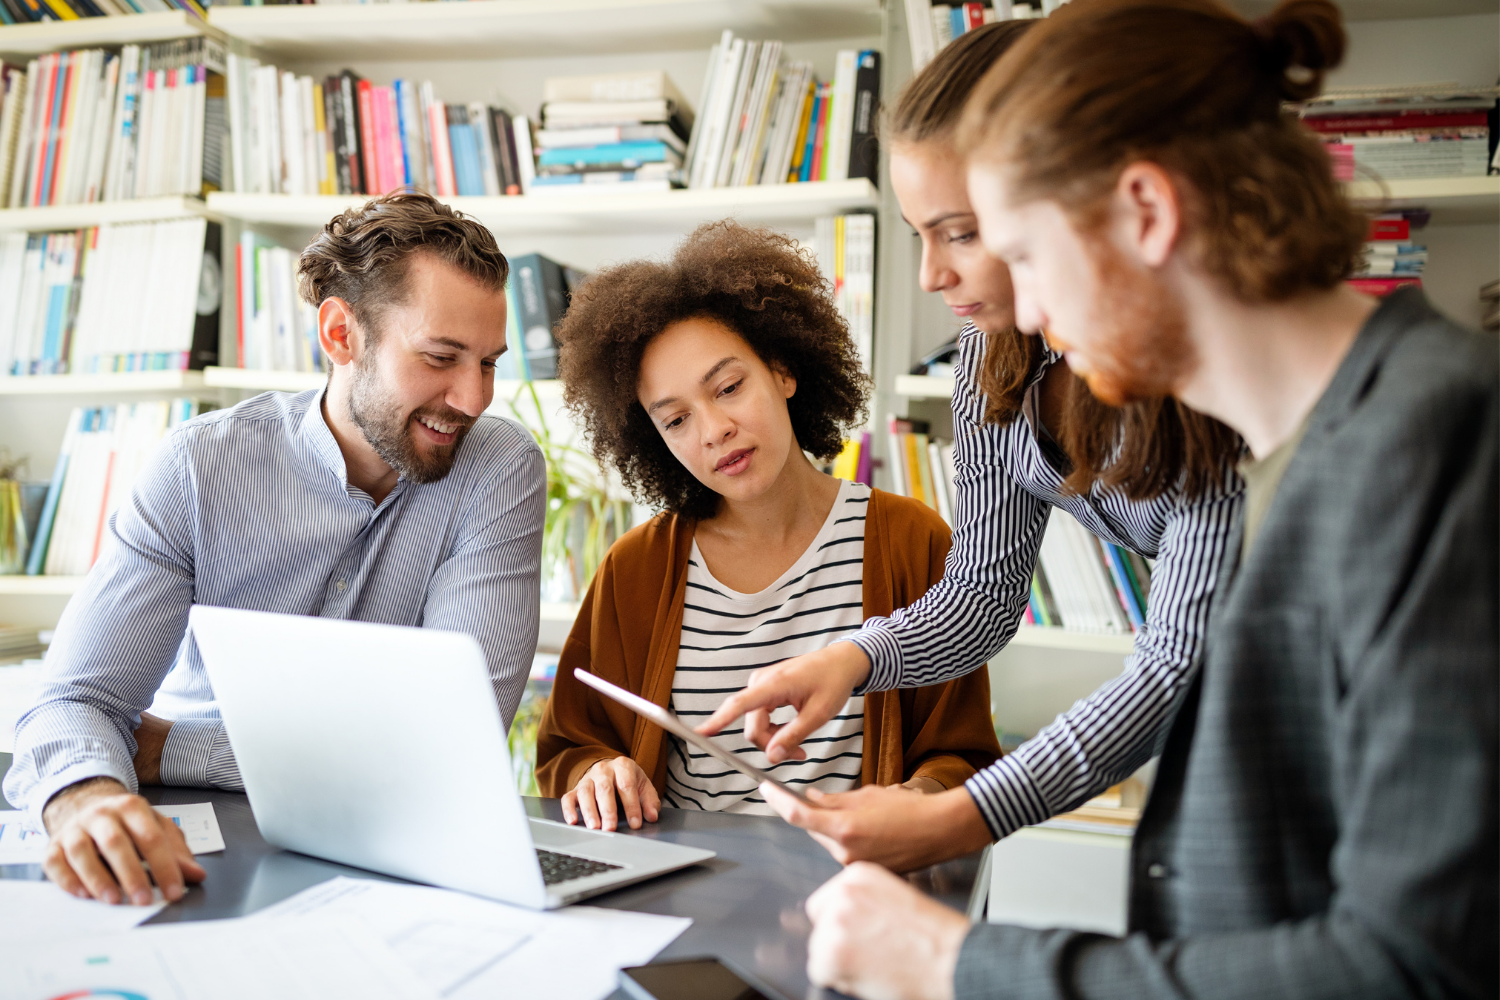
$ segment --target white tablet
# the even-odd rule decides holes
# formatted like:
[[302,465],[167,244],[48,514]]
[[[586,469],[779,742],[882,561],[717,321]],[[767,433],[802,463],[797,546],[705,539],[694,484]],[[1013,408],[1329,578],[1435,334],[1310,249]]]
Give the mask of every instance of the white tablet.
[[765,771],[750,764],[737,755],[724,750],[707,737],[701,735],[683,723],[671,712],[637,695],[579,668],[574,668],[574,676],[583,683],[707,753],[723,763],[739,771],[759,783],[769,782],[784,791],[804,801],[808,801],[803,794]]

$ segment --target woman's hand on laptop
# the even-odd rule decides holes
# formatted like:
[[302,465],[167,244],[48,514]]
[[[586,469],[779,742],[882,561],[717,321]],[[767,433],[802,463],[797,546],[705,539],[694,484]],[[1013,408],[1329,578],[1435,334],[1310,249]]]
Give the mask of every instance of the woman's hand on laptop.
[[[800,744],[831,719],[846,704],[853,691],[869,675],[870,663],[865,653],[853,642],[841,641],[812,653],[801,655],[751,673],[747,687],[726,699],[718,710],[696,729],[702,735],[713,736],[743,714],[746,718],[745,736],[764,751],[771,764],[807,758]],[[770,722],[770,712],[789,704],[799,711],[795,719],[780,726]]]
[[[202,882],[207,873],[194,859],[182,833],[172,820],[156,812],[146,800],[111,778],[95,778],[75,784],[53,796],[42,814],[50,839],[44,864],[45,875],[62,889],[77,897],[91,897],[113,904],[125,901],[144,906],[152,901],[152,877],[168,902],[182,898],[186,882]],[[142,861],[150,865],[151,875],[146,874]]]
[[589,769],[574,788],[565,793],[561,800],[564,817],[569,824],[579,823],[580,814],[588,829],[617,830],[618,824],[617,795],[630,829],[639,829],[643,821],[656,822],[659,817],[660,800],[651,780],[634,760],[626,755],[607,760],[598,761]]
[[913,871],[976,851],[993,841],[990,831],[968,791],[962,787],[929,794],[914,794],[912,787],[867,785],[849,793],[826,794],[810,788],[807,793],[810,805],[767,782],[761,784],[760,791],[774,810],[787,821],[808,831],[835,859],[846,865],[856,861],[872,861],[896,872]]

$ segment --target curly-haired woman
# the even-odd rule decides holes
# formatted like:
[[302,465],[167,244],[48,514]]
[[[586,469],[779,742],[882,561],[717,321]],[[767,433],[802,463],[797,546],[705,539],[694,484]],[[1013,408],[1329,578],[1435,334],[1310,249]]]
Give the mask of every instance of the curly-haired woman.
[[[784,236],[725,222],[700,227],[667,262],[635,261],[601,271],[579,291],[559,332],[565,400],[583,422],[598,460],[618,471],[625,486],[664,513],[621,537],[601,564],[563,651],[556,682],[538,738],[537,775],[544,795],[561,796],[567,820],[613,830],[621,813],[632,828],[657,818],[660,806],[769,814],[753,781],[720,766],[578,682],[572,670],[586,669],[693,720],[706,718],[759,667],[815,649],[917,599],[941,577],[951,536],[942,521],[921,503],[832,478],[808,460],[836,456],[845,431],[863,418],[869,387],[845,325],[812,258]],[[723,730],[714,739],[789,782],[831,793],[873,783],[934,792],[957,787],[1000,755],[990,719],[987,675],[979,670],[949,683],[845,699],[808,742],[811,753],[772,765],[736,730]]]

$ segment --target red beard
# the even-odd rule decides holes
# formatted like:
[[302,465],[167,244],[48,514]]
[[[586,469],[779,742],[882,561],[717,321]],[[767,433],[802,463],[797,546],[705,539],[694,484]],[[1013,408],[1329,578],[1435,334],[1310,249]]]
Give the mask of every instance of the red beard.
[[1094,262],[1098,287],[1088,371],[1079,372],[1097,399],[1116,408],[1130,403],[1172,395],[1187,374],[1196,366],[1196,356],[1188,338],[1183,307],[1165,283],[1152,271],[1132,266],[1113,246],[1103,239],[1094,242]]

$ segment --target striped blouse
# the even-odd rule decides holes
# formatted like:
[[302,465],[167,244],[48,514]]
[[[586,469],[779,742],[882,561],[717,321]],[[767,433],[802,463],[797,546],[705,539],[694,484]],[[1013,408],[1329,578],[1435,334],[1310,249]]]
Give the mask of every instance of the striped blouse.
[[[1176,704],[1199,662],[1218,567],[1243,490],[1238,475],[1229,467],[1216,491],[1192,500],[1175,490],[1149,501],[1130,500],[1121,493],[1097,486],[1083,497],[1063,491],[1064,475],[1048,462],[1032,426],[1022,417],[1002,426],[982,424],[984,398],[965,373],[978,372],[985,338],[971,323],[960,334],[960,365],[953,398],[955,486],[954,538],[942,581],[916,602],[886,618],[870,618],[852,639],[869,657],[873,667],[862,692],[928,685],[950,679],[995,655],[1011,640],[1022,620],[1050,507],[1062,507],[1100,538],[1155,559],[1145,628],[1138,632],[1124,672],[1075,705],[1015,751],[965,783],[996,839],[1075,807],[1124,778],[1157,753]],[[1059,356],[1049,353],[1033,379],[1038,381]]]
[[[833,639],[848,637],[862,626],[864,528],[870,493],[869,487],[843,481],[826,521],[805,552],[778,579],[756,594],[734,592],[712,576],[695,542],[689,556],[680,650],[671,693],[671,708],[690,721],[710,716],[730,693],[743,689],[753,669],[821,648]],[[738,730],[712,737],[718,744],[788,783],[836,793],[854,789],[860,779],[864,736],[864,698],[856,694],[830,721],[807,738],[808,759],[772,765]],[[670,736],[664,804],[675,807],[771,815],[771,811],[749,778]]]

